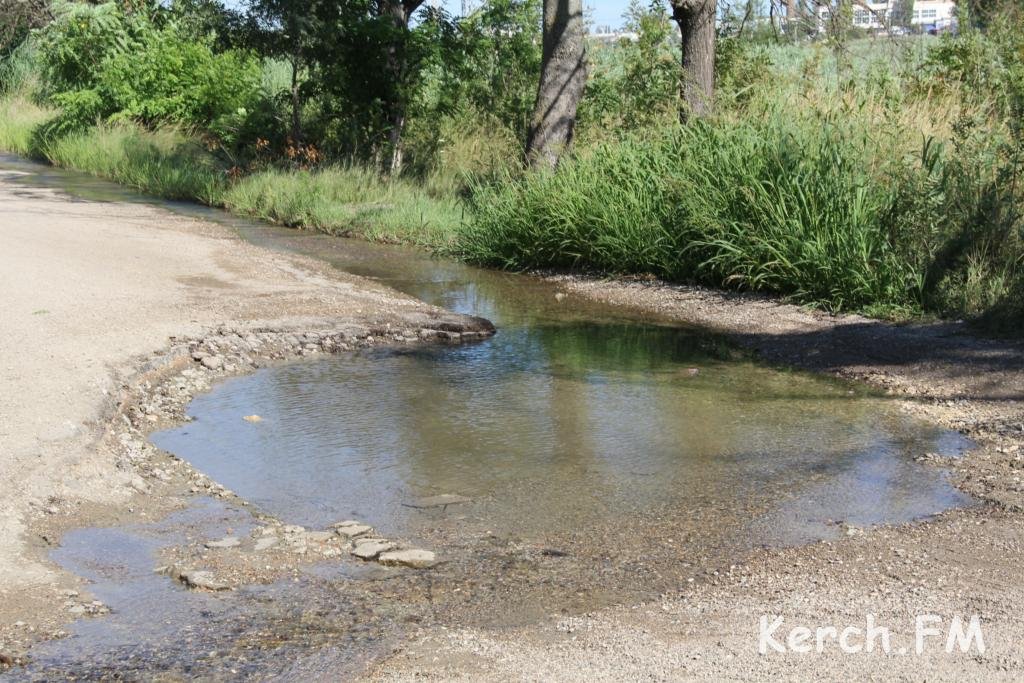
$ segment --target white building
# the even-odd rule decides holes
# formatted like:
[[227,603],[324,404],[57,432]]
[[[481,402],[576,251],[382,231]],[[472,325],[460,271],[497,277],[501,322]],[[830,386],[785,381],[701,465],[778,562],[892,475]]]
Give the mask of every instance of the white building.
[[[913,0],[910,24],[923,30],[948,28],[956,22],[956,3],[952,0]],[[866,0],[853,2],[853,25],[858,28],[871,29],[881,29],[891,26],[893,18],[892,14],[897,5],[897,0]],[[818,8],[819,20],[826,21],[831,13],[828,3],[822,3]]]

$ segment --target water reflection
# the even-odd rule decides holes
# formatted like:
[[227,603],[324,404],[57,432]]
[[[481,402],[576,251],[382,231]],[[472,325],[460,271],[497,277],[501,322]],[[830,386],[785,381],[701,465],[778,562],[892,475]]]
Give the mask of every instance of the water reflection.
[[[320,526],[355,515],[392,534],[428,537],[439,524],[450,524],[449,533],[473,535],[483,528],[540,540],[606,527],[625,516],[671,513],[682,529],[702,506],[719,514],[716,542],[742,546],[794,542],[829,534],[828,519],[860,524],[911,519],[966,502],[939,471],[917,466],[911,456],[927,451],[954,450],[964,444],[948,433],[907,419],[876,398],[853,393],[848,385],[769,369],[709,352],[702,337],[672,328],[638,324],[567,323],[511,326],[492,340],[471,346],[382,350],[286,365],[224,383],[189,407],[196,421],[153,437],[157,444],[178,454],[260,506],[293,522]],[[477,501],[443,521],[402,504],[435,493],[459,493]],[[255,426],[240,418],[255,411],[265,419]]]

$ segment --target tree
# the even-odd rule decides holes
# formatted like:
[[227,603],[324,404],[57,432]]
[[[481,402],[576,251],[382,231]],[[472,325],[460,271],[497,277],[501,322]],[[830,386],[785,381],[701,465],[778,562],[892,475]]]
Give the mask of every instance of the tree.
[[408,64],[409,22],[413,13],[423,4],[424,0],[379,0],[383,6],[381,13],[390,17],[394,30],[394,34],[387,48],[387,62],[392,84],[391,96],[386,103],[389,133],[389,156],[388,172],[396,176],[402,169],[402,134],[404,129],[408,103],[404,85],[407,78]]
[[53,19],[50,3],[46,0],[0,0],[0,58],[7,56],[13,50],[18,47],[32,29],[40,28]]
[[248,42],[262,54],[286,60],[290,69],[290,136],[294,144],[301,144],[303,140],[302,123],[302,76],[310,61],[310,54],[325,27],[316,10],[310,3],[291,0],[253,0],[249,9]]
[[714,70],[716,31],[715,27],[716,9],[716,0],[671,0],[673,18],[679,26],[682,41],[681,54],[683,77],[681,88],[682,107],[680,116],[684,121],[692,116],[703,117],[712,111],[714,96]]
[[586,30],[584,22],[582,0],[543,0],[543,41],[541,75],[526,148],[526,159],[529,166],[555,168],[560,157],[572,144],[578,106],[586,84],[587,72]]
[[910,28],[912,25],[914,0],[894,0],[893,7],[889,17],[889,23],[891,27]]

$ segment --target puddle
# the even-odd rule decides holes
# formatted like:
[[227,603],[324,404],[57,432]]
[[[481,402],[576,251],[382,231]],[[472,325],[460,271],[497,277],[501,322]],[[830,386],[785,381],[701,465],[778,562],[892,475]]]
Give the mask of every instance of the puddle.
[[[94,583],[89,590],[114,609],[112,615],[75,622],[69,638],[35,647],[25,676],[43,678],[163,672],[173,677],[332,673],[356,670],[401,633],[401,623],[514,625],[548,615],[655,597],[740,558],[755,546],[795,544],[842,534],[840,522],[859,526],[907,521],[970,502],[939,469],[916,464],[912,458],[927,452],[955,454],[970,446],[961,436],[908,418],[890,401],[856,385],[751,364],[714,336],[620,309],[555,296],[551,285],[535,278],[479,270],[416,252],[267,226],[188,204],[148,202],[227,224],[255,244],[308,254],[451,310],[487,317],[500,327],[495,338],[466,346],[383,349],[285,364],[222,383],[189,405],[193,421],[152,438],[261,509],[289,522],[318,528],[352,516],[439,552],[446,564],[429,572],[399,572],[385,582],[362,580],[337,561],[311,568],[296,582],[220,595],[192,594],[153,572],[157,548],[177,542],[185,532],[222,536],[225,516],[249,514],[198,499],[194,508],[153,526],[72,532],[53,559]],[[105,181],[0,157],[0,167],[27,172],[17,183],[58,188],[91,200],[146,201]],[[469,498],[470,502],[424,507],[416,501],[445,493]]]

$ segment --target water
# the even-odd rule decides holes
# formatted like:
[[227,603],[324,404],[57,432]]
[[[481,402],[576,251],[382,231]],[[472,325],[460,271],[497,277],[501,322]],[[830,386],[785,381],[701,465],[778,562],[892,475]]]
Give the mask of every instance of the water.
[[[369,591],[364,603],[385,607],[387,618],[358,610],[358,628],[401,619],[447,624],[509,624],[655,596],[743,558],[753,548],[801,543],[841,535],[843,526],[904,522],[969,502],[939,469],[918,465],[913,458],[927,452],[955,454],[970,446],[963,437],[907,417],[892,402],[859,386],[756,364],[713,335],[626,310],[556,296],[551,284],[535,278],[479,270],[416,252],[266,226],[193,205],[155,202],[173,210],[226,223],[256,245],[312,255],[450,310],[488,317],[500,328],[495,338],[470,345],[382,349],[287,363],[223,382],[188,406],[194,421],[152,437],[157,444],[183,457],[257,507],[286,521],[316,527],[355,516],[387,534],[435,549],[447,563],[428,573],[396,574],[386,596],[349,585],[330,571],[273,594],[277,614],[316,602],[336,618],[338,635],[351,626],[349,603]],[[85,530],[69,537],[53,559],[92,580],[115,614],[75,624],[73,638],[34,650],[38,671],[89,675],[133,655],[134,671],[191,672],[201,658],[203,671],[219,670],[206,653],[221,640],[226,623],[243,633],[269,621],[267,605],[248,594],[196,598],[143,570],[157,564],[150,531]],[[28,173],[20,183],[60,188],[89,201],[144,201],[119,187],[79,175],[0,158],[0,166]],[[410,507],[421,497],[443,493],[467,496],[472,502],[441,508]],[[161,627],[141,628],[159,602],[178,600]],[[193,633],[194,644],[161,648],[183,629]],[[264,418],[257,424],[240,419],[254,412]],[[424,580],[429,583],[430,605],[423,605]],[[224,672],[238,662],[223,654]],[[325,665],[319,654],[306,671]]]

